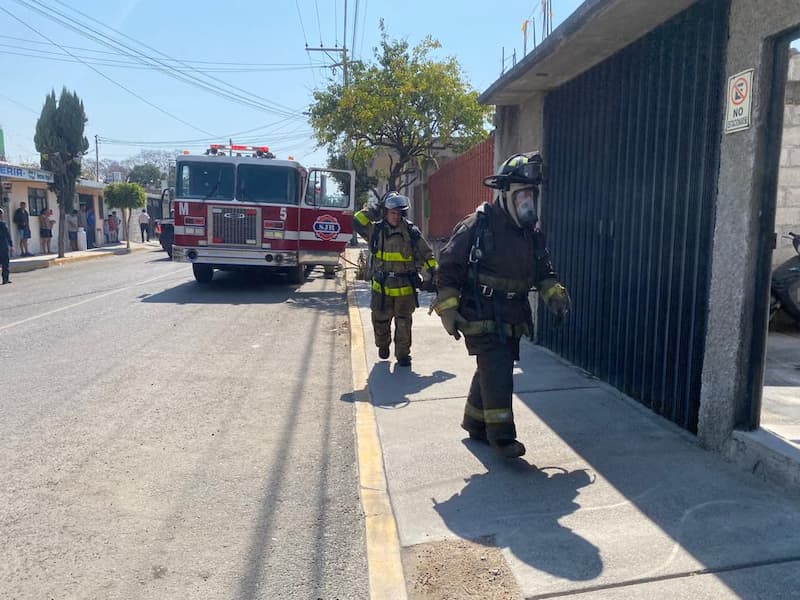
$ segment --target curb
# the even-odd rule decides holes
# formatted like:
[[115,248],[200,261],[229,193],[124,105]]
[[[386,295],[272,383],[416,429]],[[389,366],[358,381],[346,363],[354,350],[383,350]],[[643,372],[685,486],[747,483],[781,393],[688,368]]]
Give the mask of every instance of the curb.
[[14,262],[10,262],[10,273],[20,273],[57,266],[113,256],[125,255],[134,252],[145,250],[149,248],[142,246],[130,248],[117,248],[95,252],[72,256],[68,255],[62,258],[38,259]]
[[407,592],[401,557],[399,538],[395,519],[388,492],[382,452],[375,415],[367,383],[368,369],[364,349],[364,340],[360,314],[352,283],[352,271],[345,270],[344,277],[347,293],[351,338],[351,360],[353,375],[354,402],[356,415],[356,444],[361,504],[365,519],[366,543],[370,596],[371,600],[407,600]]

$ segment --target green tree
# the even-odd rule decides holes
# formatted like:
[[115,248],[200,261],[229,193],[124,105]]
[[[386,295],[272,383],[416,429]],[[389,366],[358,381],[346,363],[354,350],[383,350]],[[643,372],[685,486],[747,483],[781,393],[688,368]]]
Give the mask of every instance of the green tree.
[[470,89],[455,58],[436,60],[430,54],[441,46],[439,42],[428,36],[412,49],[404,40],[390,40],[382,22],[380,47],[374,49],[375,63],[351,62],[349,85],[333,82],[325,89],[314,92],[314,103],[310,108],[310,121],[320,144],[332,146],[334,155],[344,154],[355,162],[359,154],[384,148],[389,158],[389,172],[380,174],[387,178],[390,190],[397,190],[413,183],[412,179],[401,184],[401,180],[437,149],[453,148],[457,151],[465,150],[487,136],[486,125],[490,109],[477,103],[478,92]]
[[149,188],[160,189],[162,180],[164,176],[159,167],[151,163],[137,164],[131,169],[128,175],[128,182],[137,183],[145,188]]
[[36,126],[34,140],[36,149],[40,154],[41,167],[52,172],[55,178],[49,188],[56,193],[59,209],[58,257],[64,257],[66,214],[72,211],[75,193],[76,183],[81,171],[81,159],[89,147],[88,141],[84,134],[84,128],[87,120],[82,102],[75,92],[70,92],[64,87],[57,103],[54,89],[47,96]]
[[126,241],[126,247],[130,250],[130,239],[129,222],[131,211],[138,208],[143,208],[146,204],[146,194],[142,186],[136,183],[114,183],[107,186],[104,191],[104,196],[106,204],[112,208],[116,208],[121,209]]

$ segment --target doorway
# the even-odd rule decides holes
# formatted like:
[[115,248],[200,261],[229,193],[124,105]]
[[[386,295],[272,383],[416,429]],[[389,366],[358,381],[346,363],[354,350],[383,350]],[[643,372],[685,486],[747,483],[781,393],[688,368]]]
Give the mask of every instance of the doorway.
[[765,185],[765,202],[773,202],[774,219],[771,231],[772,249],[768,266],[770,274],[771,287],[767,333],[762,350],[764,358],[760,389],[752,390],[761,402],[754,402],[751,414],[752,428],[760,427],[800,450],[800,30],[777,41],[775,48],[773,99],[769,124],[767,151],[770,155]]

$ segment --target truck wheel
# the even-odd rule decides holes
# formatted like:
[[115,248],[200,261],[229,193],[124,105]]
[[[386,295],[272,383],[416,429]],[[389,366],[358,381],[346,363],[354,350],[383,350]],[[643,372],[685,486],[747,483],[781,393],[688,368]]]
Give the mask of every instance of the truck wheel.
[[296,267],[292,267],[288,272],[289,282],[292,284],[302,284],[305,280],[306,276],[305,269],[305,265],[297,265]]
[[210,265],[204,264],[193,264],[193,273],[195,278],[198,283],[203,283],[203,284],[211,282],[213,278],[213,269]]

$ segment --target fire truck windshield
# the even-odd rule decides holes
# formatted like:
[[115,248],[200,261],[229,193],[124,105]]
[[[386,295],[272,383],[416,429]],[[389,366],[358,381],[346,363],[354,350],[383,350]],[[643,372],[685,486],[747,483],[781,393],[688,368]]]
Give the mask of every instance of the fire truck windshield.
[[199,162],[180,162],[177,180],[176,193],[177,198],[207,199],[222,200],[234,200],[234,164]]
[[239,201],[246,202],[276,204],[298,204],[298,174],[296,170],[290,167],[266,164],[239,164],[237,172],[236,196]]

